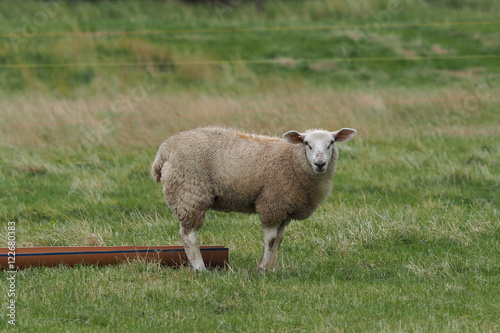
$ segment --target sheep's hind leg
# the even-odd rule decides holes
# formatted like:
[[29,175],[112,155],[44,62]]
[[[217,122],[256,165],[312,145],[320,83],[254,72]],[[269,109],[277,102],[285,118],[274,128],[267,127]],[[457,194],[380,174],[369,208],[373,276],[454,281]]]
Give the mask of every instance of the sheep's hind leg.
[[212,199],[209,193],[208,186],[201,180],[194,177],[187,177],[181,172],[174,168],[167,161],[162,171],[163,191],[167,202],[181,226],[179,233],[183,243],[187,257],[193,269],[198,271],[205,270],[205,266],[202,258],[197,239],[196,233],[203,225],[205,211],[207,210],[211,203]]
[[179,233],[183,242],[184,248],[185,248],[185,252],[192,267],[196,271],[204,271],[206,270],[204,262],[200,251],[199,246],[196,235],[196,230],[192,229],[187,231],[182,225],[179,232]]
[[267,270],[268,266],[271,256],[271,249],[272,249],[278,233],[278,227],[263,227],[264,235],[264,243],[262,256],[258,265],[257,271],[263,272]]

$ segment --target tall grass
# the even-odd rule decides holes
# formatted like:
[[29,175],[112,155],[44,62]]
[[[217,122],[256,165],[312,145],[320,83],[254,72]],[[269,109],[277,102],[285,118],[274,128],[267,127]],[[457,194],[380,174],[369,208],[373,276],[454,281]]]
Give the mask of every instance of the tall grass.
[[[167,136],[179,131],[194,127],[216,124],[239,127],[251,131],[256,129],[263,134],[279,135],[289,128],[305,129],[315,127],[334,128],[340,126],[356,126],[363,137],[402,137],[426,135],[459,135],[465,138],[480,134],[497,136],[499,129],[495,120],[500,98],[494,89],[482,98],[475,95],[474,91],[450,88],[427,89],[423,88],[375,89],[367,91],[352,91],[304,86],[295,86],[291,83],[289,87],[275,89],[248,97],[229,94],[214,96],[203,94],[196,96],[186,93],[162,96],[159,92],[142,85],[116,97],[100,96],[70,100],[39,96],[34,96],[18,101],[0,101],[3,116],[0,125],[4,127],[0,137],[3,146],[40,147],[68,146],[74,148],[100,146],[144,147],[158,144]],[[490,86],[480,86],[486,89]]]

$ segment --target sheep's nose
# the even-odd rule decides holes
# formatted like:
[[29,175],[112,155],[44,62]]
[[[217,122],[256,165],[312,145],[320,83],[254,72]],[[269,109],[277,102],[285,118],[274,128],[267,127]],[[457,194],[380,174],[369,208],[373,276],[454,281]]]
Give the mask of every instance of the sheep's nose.
[[320,170],[322,170],[326,164],[326,162],[322,161],[318,161],[314,163],[318,168]]

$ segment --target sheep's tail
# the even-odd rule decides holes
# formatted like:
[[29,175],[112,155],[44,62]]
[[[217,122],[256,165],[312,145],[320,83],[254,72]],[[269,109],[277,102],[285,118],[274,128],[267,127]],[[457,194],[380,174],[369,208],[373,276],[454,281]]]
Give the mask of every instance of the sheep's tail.
[[161,172],[164,164],[167,160],[167,155],[165,150],[160,147],[160,148],[157,153],[156,157],[152,165],[151,172],[152,177],[154,181],[159,182],[160,182],[161,178]]

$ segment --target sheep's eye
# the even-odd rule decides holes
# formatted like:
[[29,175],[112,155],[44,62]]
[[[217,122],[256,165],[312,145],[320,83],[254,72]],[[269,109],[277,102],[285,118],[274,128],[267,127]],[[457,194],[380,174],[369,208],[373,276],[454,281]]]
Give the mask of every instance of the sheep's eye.
[[312,148],[308,142],[306,141],[304,143],[309,149],[313,149]]
[[326,148],[329,149],[333,146],[334,142],[335,141],[331,141],[328,147]]

